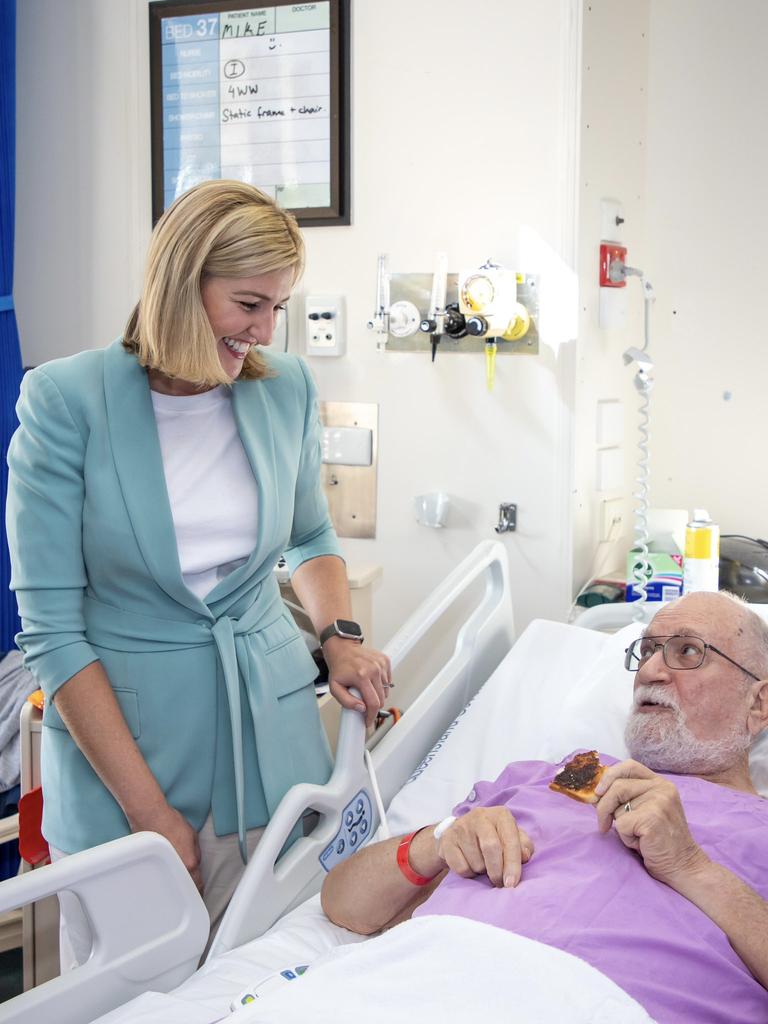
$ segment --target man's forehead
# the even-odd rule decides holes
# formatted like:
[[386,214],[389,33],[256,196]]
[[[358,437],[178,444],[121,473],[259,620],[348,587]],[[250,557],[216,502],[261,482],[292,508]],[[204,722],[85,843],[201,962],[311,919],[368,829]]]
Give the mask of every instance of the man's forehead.
[[654,617],[644,632],[647,636],[676,634],[686,636],[697,636],[717,642],[717,638],[742,634],[744,625],[740,620],[740,609],[733,602],[714,594],[697,594],[677,601],[668,607],[660,610]]
[[642,631],[641,636],[650,638],[674,635],[696,637],[702,638],[702,633],[701,629],[693,626],[680,625],[676,625],[672,623],[663,623],[660,618],[657,624],[656,618]]
[[734,609],[729,602],[701,599],[698,595],[676,602],[668,607],[656,612],[649,624],[646,633],[650,636],[659,633],[678,633],[682,636],[700,636],[704,633],[711,633],[718,630],[725,623],[732,624]]

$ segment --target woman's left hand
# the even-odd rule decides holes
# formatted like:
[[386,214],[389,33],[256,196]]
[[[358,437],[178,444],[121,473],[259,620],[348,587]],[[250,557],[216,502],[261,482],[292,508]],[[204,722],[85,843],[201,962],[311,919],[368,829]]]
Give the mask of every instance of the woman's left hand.
[[[363,646],[357,642],[339,637],[332,637],[323,645],[323,652],[329,671],[330,692],[343,707],[356,709],[365,712],[366,725],[370,727],[373,723],[377,713],[386,703],[391,685],[391,668],[389,658],[380,652]],[[359,690],[363,703],[349,691],[350,686]]]

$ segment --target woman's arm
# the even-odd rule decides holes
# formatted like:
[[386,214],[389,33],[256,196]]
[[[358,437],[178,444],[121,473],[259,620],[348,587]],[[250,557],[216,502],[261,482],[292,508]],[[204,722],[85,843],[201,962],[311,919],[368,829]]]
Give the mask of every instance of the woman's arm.
[[[323,644],[323,653],[329,668],[330,691],[342,706],[365,711],[367,725],[371,725],[379,709],[383,706],[391,680],[390,662],[386,655],[362,645],[356,641],[333,636]],[[294,572],[291,582],[295,592],[318,634],[337,618],[351,618],[351,609],[345,564],[340,557],[325,555],[303,562]],[[349,686],[360,690],[364,705],[348,692]]]
[[[337,618],[352,618],[345,564],[339,553],[339,545],[329,517],[327,503],[321,483],[321,431],[314,383],[304,361],[297,361],[305,387],[303,437],[296,481],[292,527],[289,546],[284,553],[290,571],[293,589],[310,618],[317,635]],[[385,699],[385,692],[392,683],[389,658],[352,640],[332,637],[322,647],[328,665],[331,693],[343,707],[365,711],[367,726],[372,724]],[[361,692],[363,704],[347,691],[352,686]]]
[[70,734],[101,780],[117,801],[126,817],[132,831],[153,831],[165,836],[174,847],[198,888],[202,891],[202,878],[200,874],[200,854],[197,833],[181,814],[168,804],[158,783],[144,759],[129,730],[101,662],[95,660],[62,685],[56,692],[54,703]]
[[17,596],[23,626],[17,642],[25,652],[25,662],[61,716],[72,737],[124,811],[133,831],[146,829],[162,833],[171,841],[199,886],[200,882],[196,834],[179,813],[169,807],[130,733],[98,655],[88,640],[82,603],[87,580],[82,548],[85,449],[88,433],[86,425],[74,417],[57,384],[43,368],[25,375],[17,408],[20,425],[10,444],[7,512],[7,533],[13,569],[12,584]]

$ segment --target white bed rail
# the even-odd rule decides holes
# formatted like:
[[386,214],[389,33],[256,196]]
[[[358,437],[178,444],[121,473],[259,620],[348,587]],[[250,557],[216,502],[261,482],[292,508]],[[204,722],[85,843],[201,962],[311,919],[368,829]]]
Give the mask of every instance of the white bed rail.
[[607,632],[612,632],[622,628],[635,621],[639,621],[647,625],[658,611],[665,607],[665,603],[659,602],[645,602],[642,606],[638,606],[637,602],[606,603],[589,607],[583,611],[574,619],[572,624],[580,627]]
[[[385,805],[408,778],[430,746],[434,744],[508,651],[514,638],[506,552],[499,542],[486,541],[477,546],[419,607],[384,648],[395,670],[405,657],[476,582],[484,580],[483,593],[459,631],[450,659],[372,752]],[[280,804],[250,862],[225,915],[208,955],[210,959],[261,935],[285,913],[318,890],[324,873],[318,858],[336,836],[343,809],[361,789],[370,788],[364,757],[364,725],[359,712],[343,711],[334,770],[326,786],[299,785],[292,788]],[[310,835],[300,838],[278,862],[279,853],[297,821],[309,809],[319,811],[322,817]],[[374,805],[372,834],[378,819]]]
[[439,739],[508,653],[515,639],[513,610],[509,585],[509,572],[506,551],[499,542],[486,541],[480,544],[446,579],[425,604],[399,630],[388,649],[398,654],[410,650],[477,580],[483,578],[485,585],[483,595],[458,632],[452,657],[417,698],[394,730],[387,733],[371,753],[384,804],[389,803],[423,759],[424,755]]
[[84,1024],[147,990],[169,991],[194,972],[208,938],[209,916],[191,878],[169,842],[155,833],[137,833],[71,856],[0,884],[0,913],[65,890],[76,894],[91,925],[94,941],[91,956],[84,965],[0,1005],[0,1023],[9,1024]]

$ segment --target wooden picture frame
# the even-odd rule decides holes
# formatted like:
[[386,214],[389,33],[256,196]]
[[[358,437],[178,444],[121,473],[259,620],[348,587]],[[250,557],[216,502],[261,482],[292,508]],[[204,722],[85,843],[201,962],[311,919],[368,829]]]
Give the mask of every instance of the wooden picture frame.
[[149,4],[153,224],[172,200],[200,181],[224,177],[247,181],[267,192],[295,215],[301,227],[350,224],[350,61],[349,32],[350,0],[320,0],[308,3],[274,0],[264,8],[237,0],[160,0]]

